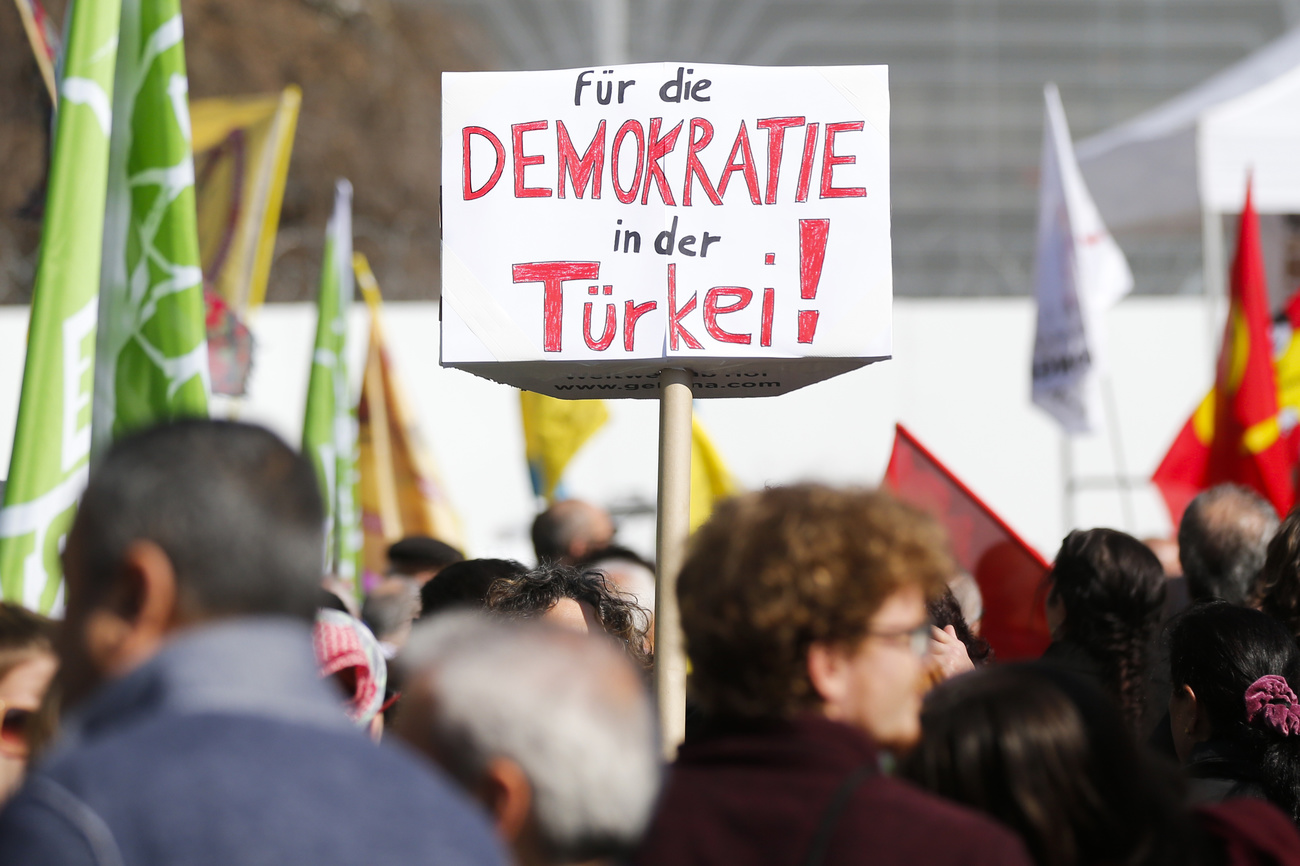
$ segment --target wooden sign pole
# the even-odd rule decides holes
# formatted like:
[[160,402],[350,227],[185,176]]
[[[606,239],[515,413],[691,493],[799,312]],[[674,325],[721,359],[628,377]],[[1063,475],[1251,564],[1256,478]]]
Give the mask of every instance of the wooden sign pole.
[[665,759],[672,760],[685,733],[686,659],[676,595],[676,579],[684,561],[686,543],[689,535],[692,425],[692,372],[674,368],[662,370],[660,377],[660,421],[657,526],[657,579],[655,613],[655,659],[654,680]]

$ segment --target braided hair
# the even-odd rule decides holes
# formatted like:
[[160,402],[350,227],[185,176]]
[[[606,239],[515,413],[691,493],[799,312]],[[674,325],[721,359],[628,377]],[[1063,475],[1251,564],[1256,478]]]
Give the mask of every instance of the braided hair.
[[1148,654],[1166,596],[1165,578],[1159,560],[1151,550],[1130,535],[1107,528],[1072,532],[1065,538],[1050,575],[1050,600],[1058,601],[1065,610],[1063,638],[1081,649],[1100,668],[1103,688],[1117,700],[1128,724],[1134,731],[1141,727]]

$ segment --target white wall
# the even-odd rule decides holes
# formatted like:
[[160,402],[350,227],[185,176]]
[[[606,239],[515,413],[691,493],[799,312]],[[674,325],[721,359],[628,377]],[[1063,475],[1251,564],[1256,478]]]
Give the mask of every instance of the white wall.
[[[1029,299],[900,300],[895,303],[895,359],[781,397],[696,401],[697,411],[732,470],[747,488],[811,478],[834,483],[876,484],[887,462],[894,423],[900,421],[1049,559],[1065,531],[1062,486],[1062,439],[1055,423],[1028,402],[1034,307]],[[517,395],[509,388],[438,366],[438,316],[436,304],[393,304],[386,307],[385,322],[394,356],[453,499],[467,527],[472,554],[532,558],[526,532],[535,507],[524,464]],[[1136,298],[1123,301],[1110,316],[1111,375],[1122,447],[1129,474],[1147,478],[1213,378],[1211,334],[1203,302],[1193,298]],[[266,424],[296,444],[300,433],[315,315],[313,305],[267,305],[253,319],[258,348],[249,399],[239,409],[240,418]],[[576,458],[564,480],[570,494],[606,504],[654,501],[657,407],[652,401],[610,401],[611,420]],[[1133,492],[1134,521],[1126,524],[1118,490],[1085,491],[1074,499],[1077,526],[1110,525],[1146,536],[1169,533],[1168,519],[1153,487],[1144,483]],[[10,452],[23,358],[27,309],[0,307],[0,456]],[[1114,475],[1117,460],[1105,433],[1074,441],[1075,475]],[[645,516],[625,520],[620,535],[631,547],[653,553],[653,518]],[[352,327],[354,368],[358,370],[365,343],[364,312],[359,311]]]

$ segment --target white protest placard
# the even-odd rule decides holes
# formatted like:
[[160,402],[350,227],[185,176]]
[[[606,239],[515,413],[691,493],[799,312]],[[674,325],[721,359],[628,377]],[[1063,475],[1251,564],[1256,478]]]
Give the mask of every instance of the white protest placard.
[[443,185],[442,364],[555,397],[658,397],[658,372],[668,366],[690,369],[696,397],[766,396],[784,393],[892,355],[888,68],[884,67],[759,68],[700,64],[658,63],[557,71],[450,73],[443,74]]

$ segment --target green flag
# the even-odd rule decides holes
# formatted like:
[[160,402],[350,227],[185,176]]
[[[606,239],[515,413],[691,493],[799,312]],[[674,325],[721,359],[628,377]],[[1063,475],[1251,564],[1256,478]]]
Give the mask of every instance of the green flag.
[[28,345],[12,454],[0,518],[0,585],[4,598],[47,613],[62,608],[59,551],[87,475],[91,437],[91,407],[100,259],[112,113],[112,99],[120,7],[118,0],[80,1],[70,7],[60,92],[37,273],[33,291]]
[[358,581],[363,572],[364,535],[361,522],[360,495],[360,454],[358,436],[357,404],[351,402],[345,416],[341,421],[345,426],[346,439],[339,464],[340,487],[338,496],[337,519],[338,557],[335,572],[361,595],[362,588]]
[[199,253],[182,21],[179,0],[122,0],[121,35],[117,58],[113,124],[100,293],[92,443],[95,459],[121,434],[173,417],[207,415],[209,385],[202,275]]
[[326,509],[326,568],[348,581],[355,581],[360,545],[359,510],[356,506],[357,461],[354,407],[347,372],[347,319],[353,296],[351,209],[352,189],[347,180],[340,180],[336,186],[334,211],[327,229],[318,300],[318,325],[309,382],[303,432],[303,451],[315,465]]

